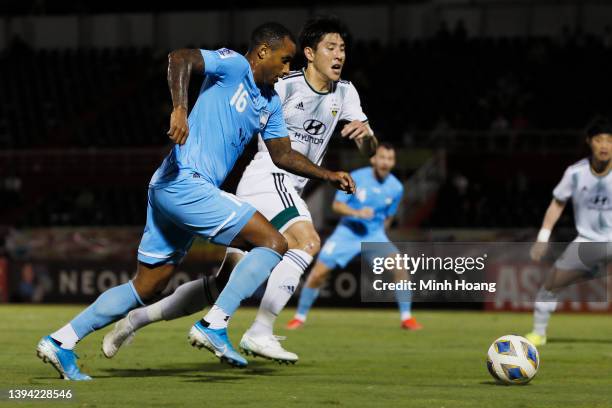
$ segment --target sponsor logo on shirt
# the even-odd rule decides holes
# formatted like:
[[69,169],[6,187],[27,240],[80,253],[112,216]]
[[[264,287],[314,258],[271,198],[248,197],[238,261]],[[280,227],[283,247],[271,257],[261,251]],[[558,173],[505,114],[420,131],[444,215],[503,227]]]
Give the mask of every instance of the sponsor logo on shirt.
[[271,114],[270,112],[264,109],[263,108],[260,114],[260,130],[262,130],[263,131],[267,124],[269,120],[269,118]]
[[313,136],[296,132],[296,133],[292,135],[292,139],[301,143],[309,143],[314,145],[318,145],[323,143],[324,139],[322,138],[317,138]]
[[326,125],[323,123],[315,119],[308,119],[310,120],[306,120],[303,124],[303,127],[306,132],[312,135],[320,135],[326,132]]
[[225,48],[222,48],[216,51],[218,53],[220,58],[223,59],[235,56],[237,55],[235,52],[229,49]]

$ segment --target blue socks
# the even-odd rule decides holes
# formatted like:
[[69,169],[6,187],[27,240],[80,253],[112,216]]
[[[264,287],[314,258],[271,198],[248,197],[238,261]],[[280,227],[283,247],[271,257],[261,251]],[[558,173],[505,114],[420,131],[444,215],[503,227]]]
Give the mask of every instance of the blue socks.
[[295,317],[302,321],[306,321],[306,316],[319,294],[319,289],[311,288],[304,286],[301,292]]
[[[231,317],[240,305],[241,301],[251,296],[268,277],[276,265],[282,260],[282,256],[273,250],[265,247],[256,247],[249,252],[238,264],[232,272],[229,281],[219,296],[215,304],[221,310]],[[205,320],[210,321],[206,317]]]
[[400,313],[400,319],[403,321],[411,318],[411,292],[407,290],[396,291],[396,289],[395,294],[398,306]]
[[131,281],[107,290],[98,297],[95,302],[85,309],[70,322],[79,339],[81,339],[94,331],[104,327],[120,319],[133,309],[144,304],[140,299]]

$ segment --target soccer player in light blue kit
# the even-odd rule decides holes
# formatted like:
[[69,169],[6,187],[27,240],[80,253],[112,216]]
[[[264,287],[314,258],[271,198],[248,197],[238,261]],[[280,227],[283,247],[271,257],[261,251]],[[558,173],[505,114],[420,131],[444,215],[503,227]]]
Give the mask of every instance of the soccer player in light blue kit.
[[[371,159],[372,166],[355,170],[351,174],[358,186],[357,191],[353,196],[342,193],[336,194],[332,209],[337,213],[343,216],[335,230],[322,248],[317,261],[301,292],[295,317],[287,324],[287,329],[296,329],[302,327],[309,311],[319,294],[320,290],[331,271],[337,267],[344,268],[350,260],[360,253],[362,242],[377,242],[388,243],[388,252],[385,256],[397,253],[397,249],[390,241],[385,231],[390,225],[403,195],[403,187],[400,181],[390,173],[395,164],[395,152],[393,146],[387,143],[381,143]],[[411,314],[411,305],[408,292],[396,292],[402,322],[401,327],[410,330],[418,330],[422,327]]]
[[[59,330],[42,338],[37,347],[37,354],[45,362],[50,362],[63,378],[73,380],[90,380],[89,376],[80,372],[73,349],[76,343],[92,332],[122,318],[131,310],[144,304],[162,291],[197,235],[218,244],[251,250],[235,268],[230,279],[209,313],[191,329],[190,336],[231,365],[243,367],[248,363],[233,347],[227,337],[227,322],[243,300],[251,295],[268,276],[287,250],[287,241],[254,207],[219,188],[252,137],[260,132],[276,166],[305,177],[326,180],[347,192],[354,191],[354,183],[347,173],[329,171],[313,164],[304,156],[292,150],[282,113],[280,100],[272,85],[288,72],[296,47],[291,33],[280,24],[267,23],[253,30],[248,53],[244,56],[228,49],[210,50],[176,50],[169,55],[168,82],[174,107],[168,134],[175,145],[151,179],[148,194],[147,221],[138,251],[137,275],[130,281],[102,293],[96,301]],[[187,120],[187,91],[191,72],[200,72],[206,75],[196,103]]]

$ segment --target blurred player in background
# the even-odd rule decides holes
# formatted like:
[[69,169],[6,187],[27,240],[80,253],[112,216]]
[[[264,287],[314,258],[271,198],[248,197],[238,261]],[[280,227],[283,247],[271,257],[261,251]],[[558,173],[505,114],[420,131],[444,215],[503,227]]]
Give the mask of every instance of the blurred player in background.
[[[369,157],[375,153],[377,141],[362,110],[359,96],[355,88],[349,81],[341,80],[340,75],[346,58],[345,43],[348,36],[346,27],[335,18],[323,17],[308,21],[302,29],[299,42],[307,61],[306,69],[292,73],[277,82],[275,88],[280,97],[293,148],[306,156],[315,163],[321,163],[334,130],[339,121],[348,121],[341,129],[341,136],[354,141],[361,152]],[[308,180],[279,168],[275,165],[265,144],[260,137],[257,154],[245,171],[237,188],[237,197],[255,206],[287,239],[290,248],[270,276],[255,322],[242,338],[240,345],[246,352],[283,362],[296,362],[298,355],[283,349],[273,331],[275,320],[299,284],[301,276],[320,249],[320,239],[314,228],[309,210],[301,195]],[[170,320],[197,312],[213,302],[229,273],[245,255],[243,251],[231,248],[227,253],[217,278],[207,278],[182,285],[171,295],[150,307],[134,310],[104,338],[103,349],[106,357],[112,357],[123,343],[137,330],[155,321]]]
[[[171,115],[169,135],[175,145],[151,179],[148,194],[147,221],[138,251],[138,267],[135,279],[103,292],[96,301],[58,331],[42,338],[37,347],[38,356],[46,362],[50,362],[66,380],[88,380],[92,378],[80,372],[73,349],[76,343],[92,332],[124,317],[127,313],[160,293],[189,249],[196,235],[222,245],[250,249],[206,316],[191,328],[190,337],[232,365],[245,366],[248,362],[235,350],[227,337],[227,324],[242,300],[250,296],[265,280],[287,250],[287,241],[254,207],[219,188],[252,136],[259,133],[274,164],[301,176],[327,180],[347,191],[353,191],[354,185],[349,175],[342,172],[334,173],[315,165],[303,155],[293,150],[282,114],[282,104],[272,85],[287,73],[296,48],[291,32],[278,23],[268,23],[254,29],[248,53],[244,56],[228,49],[212,50],[178,50],[169,54],[168,81],[174,108]],[[191,72],[207,74],[199,95],[188,119],[187,92]]]
[[[556,309],[558,291],[577,281],[593,276],[607,259],[606,252],[607,247],[606,243],[612,241],[612,177],[609,173],[612,168],[612,124],[607,118],[597,118],[587,127],[586,141],[591,151],[591,156],[581,160],[567,168],[560,182],[553,191],[553,198],[545,214],[541,229],[538,234],[537,241],[531,248],[531,258],[538,262],[546,253],[551,232],[562,213],[569,199],[572,199],[575,224],[578,235],[558,259],[536,297],[534,308],[534,330],[525,336],[537,346],[547,344],[546,330],[552,313]],[[592,243],[604,243],[600,245]]]
[[[331,271],[338,267],[344,268],[350,260],[360,253],[362,242],[374,242],[389,243],[388,250],[383,256],[390,256],[398,252],[397,248],[391,243],[385,231],[391,224],[403,194],[403,185],[391,172],[396,162],[395,151],[392,145],[383,143],[378,146],[376,153],[371,159],[372,166],[350,172],[358,186],[356,194],[352,196],[337,193],[331,209],[342,217],[336,229],[326,242],[301,292],[295,317],[288,323],[287,328],[294,329],[302,327],[312,306]],[[423,328],[411,314],[411,304],[408,292],[398,291],[397,296],[402,329],[417,330]],[[396,280],[409,279],[405,272],[403,276],[396,276]]]

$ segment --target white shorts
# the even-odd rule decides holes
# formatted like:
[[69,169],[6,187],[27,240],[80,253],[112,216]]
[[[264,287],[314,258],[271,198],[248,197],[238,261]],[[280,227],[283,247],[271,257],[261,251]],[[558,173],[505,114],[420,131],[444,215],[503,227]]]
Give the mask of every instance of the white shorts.
[[555,268],[562,270],[570,270],[587,272],[594,275],[598,272],[600,268],[606,265],[612,261],[612,244],[605,242],[593,242],[579,235],[574,241],[570,243],[555,263]]
[[256,157],[245,170],[236,191],[236,196],[254,207],[282,233],[293,224],[299,221],[312,221],[311,215],[306,204],[295,188],[292,178],[289,174],[280,172],[269,159]]

